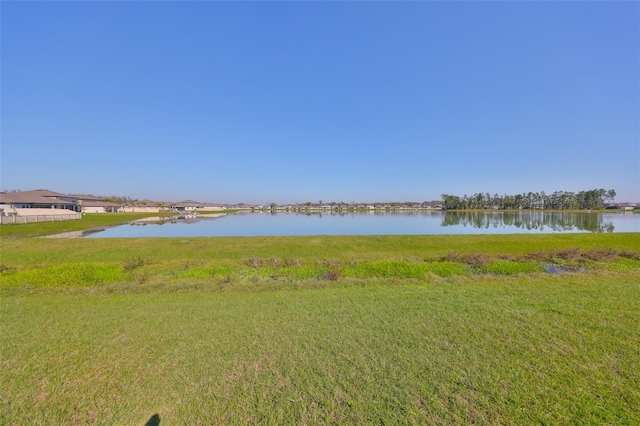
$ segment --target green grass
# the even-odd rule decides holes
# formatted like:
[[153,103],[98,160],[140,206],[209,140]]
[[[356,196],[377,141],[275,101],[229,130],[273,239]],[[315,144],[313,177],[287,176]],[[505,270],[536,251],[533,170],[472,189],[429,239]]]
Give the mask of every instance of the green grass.
[[269,261],[274,258],[293,260],[381,260],[397,259],[418,260],[435,260],[454,253],[479,253],[489,256],[505,254],[517,255],[579,248],[583,250],[605,249],[628,250],[640,250],[640,233],[615,233],[607,234],[465,235],[377,236],[248,237],[184,238],[68,239],[61,240],[45,239],[1,239],[2,263],[28,265],[77,261],[126,261],[139,255],[150,261],[186,260],[195,261],[244,261],[254,257]]
[[142,424],[156,413],[164,424],[327,424],[331,423],[354,424],[634,424],[640,422],[640,370],[636,369],[640,358],[640,273],[570,274],[566,275],[452,277],[421,283],[387,280],[361,281],[346,287],[256,292],[169,292],[158,294],[40,295],[3,297],[0,424]]
[[[123,239],[83,240],[1,239],[0,255],[0,424],[143,424],[156,413],[167,424],[640,424],[640,259],[639,234],[564,234],[560,235],[227,238]],[[544,267],[551,264],[565,272],[549,275]]]
[[189,283],[206,285],[231,284],[262,289],[258,284],[297,283],[302,280],[335,281],[339,279],[396,278],[423,280],[433,275],[440,276],[489,274],[510,275],[543,272],[546,265],[554,265],[564,270],[593,269],[631,269],[640,267],[640,240],[637,234],[566,234],[560,235],[513,235],[324,237],[188,238],[128,239],[70,239],[60,240],[38,239],[16,239],[2,240],[0,263],[0,291],[12,293],[57,288],[76,288],[81,281],[82,287],[106,284],[134,284],[138,287]]
[[122,224],[141,218],[157,216],[169,216],[173,214],[169,213],[107,213],[99,214],[83,214],[81,219],[77,220],[56,221],[24,224],[6,224],[0,225],[0,236],[3,238],[19,238],[43,236],[73,231],[86,230]]

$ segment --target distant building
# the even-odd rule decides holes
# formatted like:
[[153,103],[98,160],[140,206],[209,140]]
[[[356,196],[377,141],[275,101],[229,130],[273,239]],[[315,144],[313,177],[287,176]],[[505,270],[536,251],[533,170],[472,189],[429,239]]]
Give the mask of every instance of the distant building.
[[43,189],[37,190],[25,191],[6,193],[0,191],[0,208],[18,208],[22,209],[31,208],[40,208],[62,209],[78,211],[77,199],[68,195]]
[[199,210],[215,211],[219,211],[226,210],[227,209],[226,205],[222,204],[206,203],[202,203],[196,208]]
[[178,211],[185,212],[195,212],[200,205],[200,203],[196,201],[190,200],[187,200],[176,203],[175,206]]
[[8,193],[4,192],[0,192],[0,223],[27,223],[56,220],[80,219],[80,207],[76,198],[68,195],[43,189],[15,192]]
[[110,202],[91,195],[79,194],[81,195],[72,195],[77,199],[77,203],[83,213],[114,213],[123,211],[123,207],[122,205]]
[[[1,214],[15,214],[21,211],[18,215],[26,215],[29,213],[24,209],[50,209],[67,210],[80,213],[96,213],[119,212],[123,210],[121,205],[103,200],[97,197],[90,195],[79,195],[65,194],[43,189],[6,193],[0,191],[0,206]],[[37,213],[41,215],[44,213]]]
[[640,208],[640,204],[636,203],[631,203],[627,202],[625,203],[610,203],[605,205],[606,210],[607,209],[626,210],[632,210]]

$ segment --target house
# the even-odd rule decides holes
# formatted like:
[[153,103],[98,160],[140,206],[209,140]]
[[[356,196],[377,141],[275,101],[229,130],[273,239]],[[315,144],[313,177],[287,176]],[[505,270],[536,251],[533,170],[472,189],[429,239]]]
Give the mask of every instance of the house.
[[226,210],[227,206],[223,204],[205,203],[201,203],[198,207],[198,209],[202,210],[213,211],[219,211]]
[[8,193],[0,192],[0,209],[6,209],[10,208],[17,209],[27,209],[31,208],[44,209],[57,209],[70,210],[76,212],[80,211],[76,198],[72,196],[43,189],[36,190],[13,192]]
[[613,209],[629,211],[639,208],[640,204],[625,202],[627,203],[616,203],[606,204],[605,207],[607,209]]
[[120,212],[124,210],[122,205],[106,201],[97,197],[90,195],[82,194],[77,195],[71,195],[78,200],[77,203],[83,213],[111,213]]
[[199,208],[200,204],[199,202],[191,200],[187,200],[176,203],[176,207],[178,211],[191,212],[195,212],[197,208]]
[[80,219],[81,217],[76,199],[67,195],[43,189],[15,192],[0,192],[0,223],[28,223],[58,220]]
[[123,206],[122,211],[127,212],[134,212],[157,213],[163,211],[171,210],[175,207],[175,203],[168,203],[155,201],[146,199],[146,200],[136,201],[127,205]]

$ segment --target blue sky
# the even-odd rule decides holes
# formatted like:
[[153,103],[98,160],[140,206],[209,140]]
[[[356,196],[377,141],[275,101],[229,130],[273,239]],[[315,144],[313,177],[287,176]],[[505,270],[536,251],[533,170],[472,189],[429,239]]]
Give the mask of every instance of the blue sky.
[[111,194],[174,201],[189,199],[212,202],[283,203],[314,201],[420,201],[438,199],[443,192],[453,194],[576,191],[598,188],[616,189],[619,201],[640,201],[640,2],[21,2],[3,1],[1,7],[1,189],[47,189],[69,193]]

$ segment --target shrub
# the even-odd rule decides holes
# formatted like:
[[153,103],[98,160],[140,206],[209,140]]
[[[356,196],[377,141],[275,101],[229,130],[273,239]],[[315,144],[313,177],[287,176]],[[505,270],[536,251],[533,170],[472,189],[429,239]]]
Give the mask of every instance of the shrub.
[[124,271],[128,273],[133,271],[143,266],[148,263],[146,260],[141,257],[137,257],[127,261],[124,266]]
[[340,277],[342,272],[338,269],[333,269],[324,273],[320,276],[320,279],[326,281],[337,281]]

